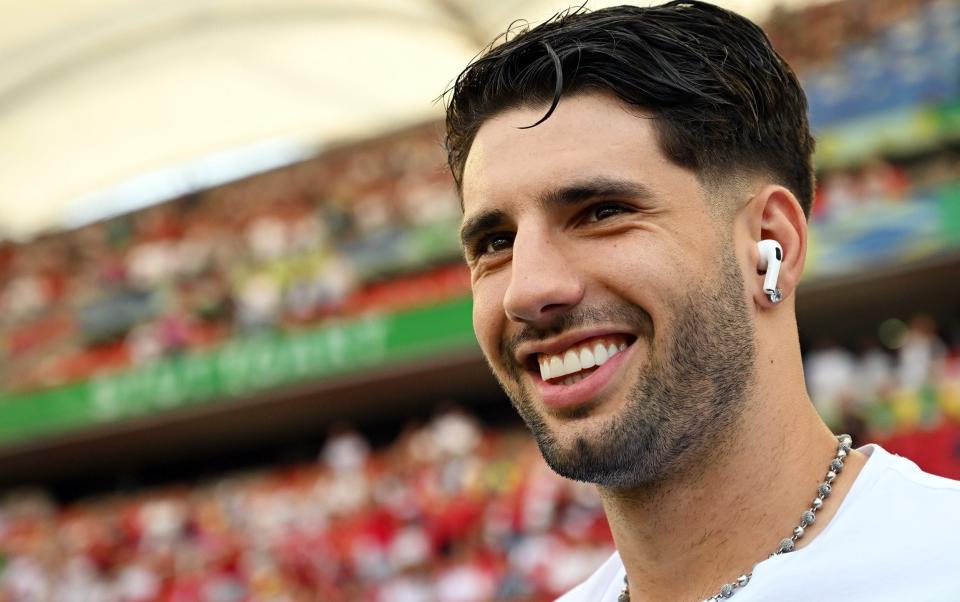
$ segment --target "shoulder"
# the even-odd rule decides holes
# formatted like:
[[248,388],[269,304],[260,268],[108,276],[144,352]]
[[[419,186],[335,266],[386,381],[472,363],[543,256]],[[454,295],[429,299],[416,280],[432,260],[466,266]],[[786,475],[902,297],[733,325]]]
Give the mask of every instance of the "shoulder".
[[587,580],[556,600],[556,602],[609,602],[616,602],[622,585],[625,571],[618,553],[614,552]]
[[850,495],[850,503],[843,504],[836,518],[837,528],[855,540],[883,549],[898,549],[902,553],[912,553],[921,558],[938,563],[937,557],[949,552],[948,557],[953,556],[960,527],[960,482],[926,473],[910,460],[890,453],[875,444],[861,449],[871,456],[861,476],[866,477],[862,484],[858,478]]
[[913,462],[900,456],[892,454],[877,445],[866,446],[870,454],[870,463],[875,463],[877,470],[875,482],[868,493],[876,502],[893,507],[901,506],[909,508],[912,515],[922,511],[952,510],[949,514],[956,517],[960,513],[956,512],[960,498],[960,482],[924,472]]
[[874,444],[859,449],[870,457],[837,513],[820,534],[799,550],[767,559],[755,566],[752,580],[743,593],[743,602],[775,600],[779,602],[801,602],[838,599],[879,602],[960,600],[960,583],[957,579],[956,543],[960,537],[960,482],[925,473],[911,461],[890,453]]

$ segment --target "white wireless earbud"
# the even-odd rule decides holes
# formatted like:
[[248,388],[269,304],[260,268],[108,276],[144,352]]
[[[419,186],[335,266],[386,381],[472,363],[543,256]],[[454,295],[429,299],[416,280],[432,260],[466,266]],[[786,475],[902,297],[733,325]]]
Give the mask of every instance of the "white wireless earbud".
[[765,277],[763,287],[765,292],[773,303],[779,303],[782,299],[782,292],[777,286],[777,282],[783,256],[782,248],[776,240],[770,239],[766,239],[758,242],[759,260],[759,271],[765,271]]

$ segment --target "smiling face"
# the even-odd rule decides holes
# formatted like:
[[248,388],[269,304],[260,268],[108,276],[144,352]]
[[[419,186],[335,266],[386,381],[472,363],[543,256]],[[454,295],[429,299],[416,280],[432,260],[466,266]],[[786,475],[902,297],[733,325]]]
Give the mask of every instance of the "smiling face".
[[752,376],[754,352],[753,330],[741,273],[730,244],[729,224],[712,209],[695,174],[668,161],[658,146],[651,120],[606,95],[583,94],[564,98],[551,118],[531,130],[517,128],[537,121],[545,108],[537,106],[506,111],[485,122],[478,132],[465,165],[463,180],[464,218],[462,230],[465,252],[472,276],[475,331],[489,365],[533,433],[548,463],[562,475],[615,488],[636,487],[664,477],[687,457],[724,437],[739,416]]

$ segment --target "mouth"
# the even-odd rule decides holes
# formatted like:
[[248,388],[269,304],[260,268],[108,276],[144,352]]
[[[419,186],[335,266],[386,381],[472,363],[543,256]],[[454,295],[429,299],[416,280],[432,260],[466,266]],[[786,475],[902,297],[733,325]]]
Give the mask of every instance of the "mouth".
[[637,338],[627,334],[616,333],[592,337],[577,342],[565,349],[552,353],[531,353],[526,360],[526,369],[545,384],[567,386],[573,385],[590,376],[609,361],[628,349]]

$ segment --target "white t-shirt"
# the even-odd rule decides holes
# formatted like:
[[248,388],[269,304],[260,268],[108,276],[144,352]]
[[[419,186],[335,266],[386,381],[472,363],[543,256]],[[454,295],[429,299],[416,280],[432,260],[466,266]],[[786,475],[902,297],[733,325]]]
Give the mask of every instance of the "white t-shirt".
[[[869,458],[834,517],[815,539],[797,551],[764,560],[754,567],[751,582],[731,598],[734,602],[807,602],[814,601],[873,602],[960,602],[960,482],[924,473],[910,460],[891,454],[874,444],[859,448]],[[625,570],[618,554],[614,553],[589,579],[560,598],[557,602],[616,602],[623,585]]]

